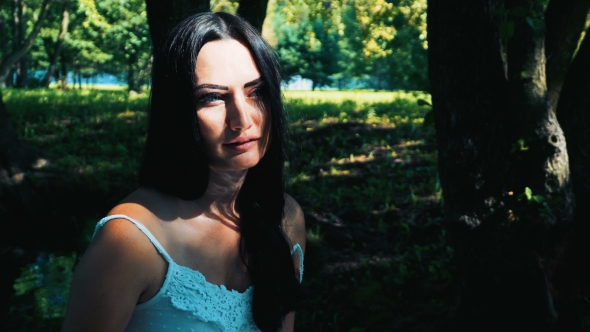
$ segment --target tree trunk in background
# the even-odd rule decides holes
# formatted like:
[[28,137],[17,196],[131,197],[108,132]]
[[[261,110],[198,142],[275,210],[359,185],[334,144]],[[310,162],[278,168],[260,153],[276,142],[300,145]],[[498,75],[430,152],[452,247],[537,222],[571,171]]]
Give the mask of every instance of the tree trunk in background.
[[133,52],[129,54],[128,63],[127,77],[128,89],[129,91],[133,91],[140,92],[140,87],[138,84],[138,68],[137,63],[138,59],[137,54],[136,52]]
[[[0,53],[3,54],[9,53],[7,48],[8,44],[8,39],[6,25],[6,20],[3,12],[0,12]],[[0,3],[1,5],[1,0]]]
[[544,9],[527,0],[493,1],[431,0],[428,4],[429,68],[439,159],[439,173],[443,190],[447,224],[451,232],[457,260],[457,307],[453,309],[454,319],[447,329],[457,331],[543,331],[552,329],[557,319],[549,287],[554,257],[561,251],[566,230],[573,212],[573,201],[565,139],[547,96],[545,65]]
[[67,64],[65,56],[62,51],[60,56],[60,60],[61,70],[60,69],[61,74],[59,76],[58,81],[58,87],[64,90],[67,89]]
[[[24,16],[26,13],[26,7],[25,0],[14,0],[14,14],[13,12],[14,19],[13,24],[14,22],[13,30],[14,34],[13,41],[13,51],[17,51],[19,47],[21,47],[23,42],[26,29],[25,26]],[[27,58],[25,53],[16,64],[16,70],[17,76],[16,83],[17,87],[22,88],[26,88],[28,84],[28,63]]]
[[5,86],[6,80],[11,70],[11,67],[21,59],[29,50],[33,44],[34,40],[40,31],[45,20],[52,0],[43,0],[37,19],[30,34],[24,39],[20,45],[9,53],[0,58],[0,87]]
[[[22,44],[23,40],[23,24],[24,26],[23,18],[23,14],[24,0],[13,0],[13,11],[12,15],[13,33],[12,46],[13,52],[17,51]],[[16,86],[20,86],[21,70],[21,62],[20,60],[15,63],[15,69],[17,77],[16,82]]]
[[57,62],[62,50],[64,41],[68,31],[69,23],[69,0],[64,1],[64,8],[62,16],[61,28],[56,44],[54,52],[51,57],[51,61],[49,66],[40,84],[41,87],[47,88],[49,85],[54,75],[57,64]]
[[236,14],[245,19],[251,24],[260,32],[262,31],[262,28],[266,14],[268,4],[268,0],[240,0],[238,9]]
[[209,0],[169,0],[165,1],[159,0],[146,0],[147,17],[150,30],[150,34],[155,51],[163,41],[168,32],[175,26],[185,18],[196,13],[205,12],[210,10],[210,4]]
[[27,54],[25,54],[17,63],[17,87],[22,88],[27,88],[28,86],[28,65]]

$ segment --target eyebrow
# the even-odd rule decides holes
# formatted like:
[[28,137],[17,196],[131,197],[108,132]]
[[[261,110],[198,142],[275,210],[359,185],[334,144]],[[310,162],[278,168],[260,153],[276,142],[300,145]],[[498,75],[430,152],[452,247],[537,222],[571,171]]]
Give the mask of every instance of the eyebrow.
[[[198,85],[194,90],[207,89],[222,90],[226,91],[230,88],[226,86],[217,85],[213,84],[201,84],[203,85]],[[261,77],[251,81],[244,84],[244,88],[251,87],[263,82],[264,81]]]

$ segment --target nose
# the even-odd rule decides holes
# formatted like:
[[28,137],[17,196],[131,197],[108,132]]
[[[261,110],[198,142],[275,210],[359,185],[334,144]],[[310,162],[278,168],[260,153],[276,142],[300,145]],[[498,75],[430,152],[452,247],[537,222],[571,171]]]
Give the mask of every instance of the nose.
[[234,96],[234,97],[228,106],[227,113],[227,123],[229,127],[232,131],[243,131],[250,128],[253,122],[251,117],[252,115],[252,105],[250,105],[246,99],[246,96],[237,94],[239,95]]

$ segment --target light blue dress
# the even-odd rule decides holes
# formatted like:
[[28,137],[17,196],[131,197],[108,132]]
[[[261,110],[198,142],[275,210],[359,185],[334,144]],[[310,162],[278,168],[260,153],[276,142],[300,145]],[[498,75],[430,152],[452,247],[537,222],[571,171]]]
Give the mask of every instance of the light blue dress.
[[[140,222],[125,215],[113,215],[101,219],[96,226],[94,234],[109,220],[120,218],[128,220],[136,225],[149,239],[158,251],[168,263],[168,268],[163,285],[155,296],[149,300],[136,306],[128,325],[124,331],[189,331],[193,332],[226,331],[260,331],[255,324],[252,315],[252,306],[253,286],[241,293],[234,290],[229,290],[223,285],[209,283],[201,272],[176,264],[149,230]],[[300,244],[295,244],[291,251],[291,255],[297,250],[299,257],[300,283],[303,275],[303,254]]]

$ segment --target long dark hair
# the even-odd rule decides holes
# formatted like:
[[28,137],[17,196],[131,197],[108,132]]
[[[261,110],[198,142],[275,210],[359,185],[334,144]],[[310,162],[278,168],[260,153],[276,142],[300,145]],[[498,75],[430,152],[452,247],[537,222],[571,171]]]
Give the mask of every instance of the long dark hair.
[[266,115],[270,122],[270,142],[266,152],[257,165],[249,169],[241,189],[236,199],[236,209],[240,217],[240,252],[254,286],[253,315],[256,324],[262,331],[275,331],[281,328],[284,316],[298,307],[301,296],[300,284],[296,278],[289,242],[282,229],[282,222],[285,203],[284,192],[284,163],[286,159],[286,123],[280,88],[281,79],[276,55],[255,29],[242,19],[233,15],[219,12],[197,14],[186,19],[172,30],[165,41],[156,51],[153,68],[148,133],[139,175],[139,185],[153,188],[184,200],[192,200],[201,197],[207,188],[209,177],[209,170],[205,153],[201,140],[196,112],[197,106],[194,96],[196,81],[195,73],[196,59],[200,50],[207,42],[224,39],[235,39],[248,48],[265,83]]

